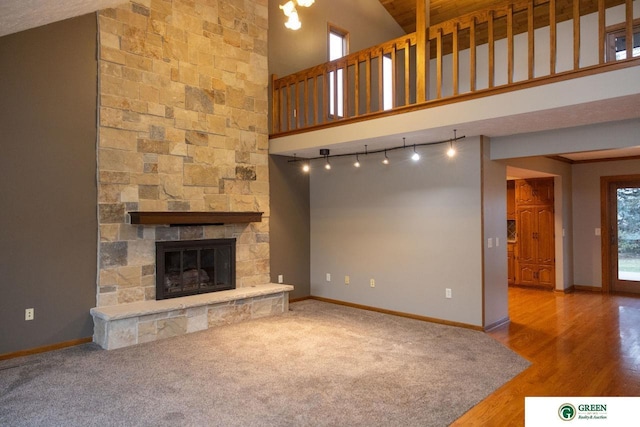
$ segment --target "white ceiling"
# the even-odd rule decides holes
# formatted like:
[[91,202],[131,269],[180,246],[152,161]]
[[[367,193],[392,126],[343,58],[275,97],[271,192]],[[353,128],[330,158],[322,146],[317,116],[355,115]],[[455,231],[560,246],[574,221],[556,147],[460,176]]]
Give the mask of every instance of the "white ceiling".
[[98,10],[115,6],[126,2],[126,0],[0,0],[0,36],[6,35],[70,18],[94,12]]

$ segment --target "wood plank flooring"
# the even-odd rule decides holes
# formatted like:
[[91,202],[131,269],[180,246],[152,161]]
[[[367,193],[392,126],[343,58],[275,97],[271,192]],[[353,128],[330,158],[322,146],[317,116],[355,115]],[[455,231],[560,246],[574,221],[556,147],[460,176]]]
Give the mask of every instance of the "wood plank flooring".
[[452,424],[456,426],[524,426],[524,397],[529,396],[640,396],[640,298],[636,297],[579,292],[567,294],[518,288],[509,288],[509,307],[511,322],[488,334],[531,362],[532,366],[499,389]]

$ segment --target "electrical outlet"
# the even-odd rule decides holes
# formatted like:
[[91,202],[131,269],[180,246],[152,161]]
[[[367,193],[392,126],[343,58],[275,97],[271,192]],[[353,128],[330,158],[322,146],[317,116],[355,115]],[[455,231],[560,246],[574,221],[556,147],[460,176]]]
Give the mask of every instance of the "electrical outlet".
[[493,246],[493,238],[488,238],[488,240],[487,244],[488,248],[492,248]]
[[278,283],[280,283],[280,284],[284,283],[284,279],[282,274],[278,275]]
[[500,241],[499,237],[496,237],[495,239],[495,243],[496,247],[499,247],[500,245]]
[[331,275],[330,273],[326,273],[326,281],[329,282],[331,281]]
[[451,288],[446,288],[445,291],[445,297],[449,299],[453,298],[452,297],[452,292]]
[[371,278],[373,279],[370,279],[370,287],[374,288],[375,286],[375,279]]
[[27,308],[29,309],[25,309],[25,321],[35,320],[34,319],[34,308]]
[[350,278],[347,274],[345,277],[345,285],[349,285],[350,283]]

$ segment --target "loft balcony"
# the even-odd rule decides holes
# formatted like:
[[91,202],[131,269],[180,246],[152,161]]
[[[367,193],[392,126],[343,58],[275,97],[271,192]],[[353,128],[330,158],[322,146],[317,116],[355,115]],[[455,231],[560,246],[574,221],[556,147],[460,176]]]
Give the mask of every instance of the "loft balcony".
[[[287,76],[272,78],[271,153],[313,157],[320,146],[338,148],[342,145],[366,140],[376,149],[376,141],[383,145],[385,136],[411,135],[434,140],[451,138],[451,129],[461,125],[478,135],[488,128],[503,128],[503,135],[512,130],[514,118],[518,118],[518,133],[637,118],[640,104],[640,2],[629,0],[606,1],[562,0],[516,0],[502,2],[492,8],[471,13],[428,27],[418,25],[418,31],[387,42]],[[371,120],[384,119],[374,130]]]

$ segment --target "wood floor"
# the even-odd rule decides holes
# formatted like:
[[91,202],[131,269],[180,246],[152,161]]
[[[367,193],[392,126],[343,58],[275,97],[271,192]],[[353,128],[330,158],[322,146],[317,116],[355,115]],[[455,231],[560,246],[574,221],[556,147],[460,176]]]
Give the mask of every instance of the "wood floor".
[[640,298],[634,297],[579,292],[567,294],[518,288],[509,288],[509,302],[511,323],[488,333],[493,337],[532,363],[530,367],[465,414],[452,425],[457,426],[524,426],[524,396],[640,396]]

